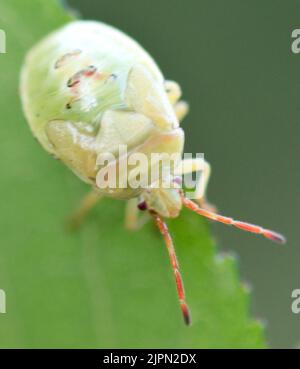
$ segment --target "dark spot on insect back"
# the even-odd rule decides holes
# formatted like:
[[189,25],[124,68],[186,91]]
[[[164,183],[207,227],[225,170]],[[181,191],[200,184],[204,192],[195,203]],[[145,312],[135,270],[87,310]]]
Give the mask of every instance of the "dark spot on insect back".
[[84,70],[83,69],[83,73],[85,77],[89,77],[96,73],[97,69],[95,66],[91,65],[89,66]]
[[71,103],[67,103],[65,107],[66,107],[66,109],[70,110],[72,108]]
[[79,84],[80,80],[80,76],[78,73],[74,75],[68,80],[67,85],[67,87],[71,88],[78,84]]
[[95,66],[91,65],[77,72],[71,77],[69,79],[67,82],[67,87],[71,88],[79,84],[83,76],[87,78],[92,76],[96,73],[97,69]]
[[59,58],[56,62],[54,66],[55,69],[57,69],[63,66],[71,59],[76,56],[80,55],[82,51],[78,49],[76,49],[70,52],[65,54]]
[[107,83],[115,81],[118,77],[116,74],[113,73],[109,75],[106,79],[105,83]]

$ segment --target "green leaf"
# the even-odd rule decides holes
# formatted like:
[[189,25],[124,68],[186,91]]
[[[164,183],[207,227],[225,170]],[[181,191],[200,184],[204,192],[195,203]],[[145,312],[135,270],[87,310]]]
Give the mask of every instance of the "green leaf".
[[192,311],[193,327],[184,326],[177,300],[173,277],[164,243],[152,224],[148,224],[138,232],[128,232],[123,228],[124,202],[105,199],[95,208],[81,230],[76,233],[68,233],[63,226],[65,218],[88,189],[59,162],[49,157],[34,140],[22,114],[18,93],[19,73],[24,54],[41,37],[72,18],[55,0],[43,0],[0,0],[0,28],[5,30],[7,37],[7,54],[0,54],[1,95],[0,100],[1,122],[0,128],[1,208],[0,288],[5,290],[7,298],[7,314],[0,314],[0,347],[158,347],[162,348],[173,347],[199,348],[204,347],[265,347],[262,325],[249,317],[249,296],[246,288],[240,283],[235,259],[230,256],[216,257],[216,250],[206,222],[196,215],[184,211],[178,219],[169,222],[174,239],[186,287],[187,298]]

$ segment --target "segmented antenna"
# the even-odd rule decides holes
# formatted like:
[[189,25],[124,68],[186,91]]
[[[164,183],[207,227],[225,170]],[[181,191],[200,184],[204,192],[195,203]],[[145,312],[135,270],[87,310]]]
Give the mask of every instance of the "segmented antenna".
[[154,213],[150,215],[152,215],[158,228],[163,236],[169,255],[175,278],[178,296],[179,301],[184,320],[187,325],[191,325],[191,318],[189,310],[186,302],[183,281],[180,273],[179,266],[176,255],[174,245],[166,224],[161,217]]
[[200,207],[197,204],[183,196],[182,201],[184,206],[200,215],[215,221],[220,222],[227,225],[230,225],[245,231],[257,234],[260,234],[269,239],[275,242],[283,244],[287,241],[284,236],[271,230],[265,229],[259,226],[237,220],[232,219],[232,218],[220,215],[207,210]]

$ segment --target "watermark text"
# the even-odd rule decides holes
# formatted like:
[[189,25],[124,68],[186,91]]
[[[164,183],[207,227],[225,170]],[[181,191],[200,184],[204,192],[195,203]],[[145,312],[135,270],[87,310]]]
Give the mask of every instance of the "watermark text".
[[97,161],[98,170],[96,178],[97,187],[102,190],[127,189],[144,189],[148,190],[155,189],[161,189],[182,188],[186,191],[189,198],[196,198],[203,185],[202,179],[204,168],[204,154],[199,153],[194,156],[189,153],[184,153],[183,156],[179,153],[174,153],[162,152],[156,153],[130,152],[126,145],[119,145],[118,150],[115,154],[108,152],[98,154]]
[[291,49],[294,54],[296,54],[300,53],[300,29],[294,29],[291,34],[293,41],[291,45]]
[[5,53],[6,53],[6,34],[4,30],[0,29],[0,54]]
[[6,295],[4,290],[0,289],[0,313],[6,313]]
[[294,314],[299,314],[300,312],[300,289],[294,289],[292,292],[291,296],[293,300],[291,307],[291,309]]

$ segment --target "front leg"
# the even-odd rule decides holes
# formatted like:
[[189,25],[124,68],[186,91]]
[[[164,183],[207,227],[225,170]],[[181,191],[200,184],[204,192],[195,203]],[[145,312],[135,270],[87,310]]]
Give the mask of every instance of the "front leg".
[[76,208],[67,221],[67,227],[71,229],[72,230],[77,230],[82,224],[93,207],[99,202],[102,197],[102,195],[101,195],[94,190],[92,190],[82,199],[78,207]]
[[175,171],[175,175],[184,176],[182,175],[200,171],[202,172],[200,178],[196,184],[195,195],[195,201],[200,204],[200,206],[212,211],[216,211],[215,206],[209,203],[206,198],[206,191],[210,176],[211,172],[211,168],[209,163],[203,159],[186,159],[182,161],[182,162],[180,167]]
[[188,103],[182,100],[179,100],[181,96],[182,93],[179,84],[174,81],[170,81],[168,80],[166,81],[165,82],[165,90],[167,94],[168,98],[174,109],[175,114],[179,122],[180,122],[184,119],[187,114],[189,110],[189,108]]

